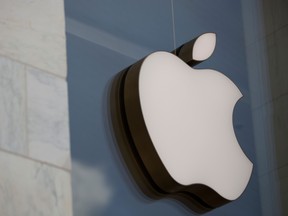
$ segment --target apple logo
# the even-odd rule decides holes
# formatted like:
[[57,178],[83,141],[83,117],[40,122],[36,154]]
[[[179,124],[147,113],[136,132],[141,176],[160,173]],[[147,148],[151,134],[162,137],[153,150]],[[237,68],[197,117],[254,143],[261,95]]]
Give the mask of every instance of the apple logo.
[[209,69],[195,69],[191,67],[209,58],[213,53],[216,43],[216,35],[212,33],[206,33],[183,45],[171,53],[161,51],[152,53],[123,71],[116,77],[112,90],[114,94],[111,98],[111,110],[114,129],[123,157],[136,181],[145,193],[154,198],[172,197],[183,203],[194,211],[200,213],[204,213],[238,198],[246,188],[252,172],[253,165],[243,152],[236,138],[233,127],[233,112],[235,104],[242,96],[241,92],[233,82],[223,74],[217,71]]

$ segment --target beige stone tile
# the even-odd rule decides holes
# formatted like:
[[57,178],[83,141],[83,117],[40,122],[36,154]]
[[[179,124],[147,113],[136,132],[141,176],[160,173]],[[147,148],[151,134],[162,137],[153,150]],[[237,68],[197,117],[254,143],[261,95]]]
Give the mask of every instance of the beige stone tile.
[[[277,81],[279,90],[279,95],[276,96],[280,96],[288,93],[288,26],[285,27],[275,33],[276,52],[275,52],[277,60],[276,65]],[[287,9],[287,13],[288,15],[288,11]]]
[[0,57],[0,148],[16,153],[27,155],[26,130],[26,106],[25,83],[25,66],[9,59],[4,57]]
[[70,169],[70,148],[69,135],[68,112],[67,84],[65,80],[50,74],[44,73],[39,70],[32,68],[27,68],[27,113],[28,128],[29,156],[36,159],[57,165],[61,167]]
[[273,23],[275,23],[274,19],[275,5],[274,1],[268,0],[264,0],[262,1],[264,25],[266,35],[271,34],[273,31],[274,33],[275,24]]
[[288,1],[286,0],[264,0],[262,1],[263,9],[264,23],[266,36],[267,35],[269,35],[274,32],[287,25],[288,23]]
[[284,165],[288,164],[288,94],[285,96],[283,96],[273,101],[273,113],[274,129],[274,133],[276,149],[277,163],[280,167]]
[[44,0],[40,1],[34,0],[1,0],[0,15],[0,54],[4,55],[41,69],[58,75],[64,77],[66,76],[66,49],[65,34],[64,11],[64,2],[60,0]]
[[274,1],[269,0],[275,4],[274,21],[275,25],[275,29],[276,31],[281,28],[288,25],[288,1],[286,0],[272,0]]
[[267,39],[268,55],[269,75],[270,79],[271,93],[272,99],[276,99],[288,93],[288,63],[287,59],[288,53],[288,26],[284,28],[283,28],[275,33],[271,34]]
[[271,99],[272,101],[273,93],[273,89],[278,88],[277,85],[278,84],[277,81],[279,80],[277,70],[277,65],[276,46],[275,35],[273,32],[269,37],[268,35],[266,39],[267,53],[267,63],[268,67],[269,79],[270,86],[269,90],[271,93]]
[[288,215],[288,204],[287,206],[288,200],[288,164],[285,165],[285,166],[278,169],[278,171],[280,183],[281,198],[282,204],[282,211],[283,209],[282,215]]
[[0,168],[1,172],[0,185],[0,215],[7,216],[22,216],[26,215],[33,216],[72,216],[71,191],[71,178],[68,172],[20,157],[6,153],[0,151]]

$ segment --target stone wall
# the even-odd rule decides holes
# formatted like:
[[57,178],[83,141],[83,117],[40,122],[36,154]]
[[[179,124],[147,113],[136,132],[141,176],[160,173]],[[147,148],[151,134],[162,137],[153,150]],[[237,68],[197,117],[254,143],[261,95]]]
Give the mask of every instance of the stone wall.
[[0,0],[0,138],[0,215],[7,216],[35,216],[39,215],[46,216],[72,216],[71,184],[70,173],[71,167],[68,114],[67,87],[66,44],[64,14],[64,2],[60,0]]
[[277,159],[275,169],[273,170],[279,181],[280,198],[282,206],[282,215],[288,215],[288,155],[288,81],[288,1],[282,0],[263,0],[263,6],[265,22],[265,36],[267,47],[269,71],[269,75],[271,90],[271,101],[268,102],[272,104],[273,110],[273,114],[272,116],[274,132],[275,154]]
[[254,0],[252,1],[243,1],[243,7],[246,12],[243,16],[246,36],[246,44],[248,68],[250,76],[250,82],[251,98],[253,114],[255,141],[257,155],[258,171],[258,176],[262,206],[262,216],[279,215],[288,215],[288,159],[287,155],[288,151],[288,83],[288,63],[287,59],[288,53],[288,2],[283,0]]

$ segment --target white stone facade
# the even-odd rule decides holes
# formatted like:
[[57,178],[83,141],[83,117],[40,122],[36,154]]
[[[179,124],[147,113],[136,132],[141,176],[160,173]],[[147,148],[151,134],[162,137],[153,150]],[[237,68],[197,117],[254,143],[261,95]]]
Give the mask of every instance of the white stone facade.
[[64,0],[45,0],[41,1],[31,0],[0,0],[0,127],[0,215],[7,216],[35,216],[39,215],[46,216],[72,216],[71,175],[71,165],[69,131],[68,111],[66,51]]

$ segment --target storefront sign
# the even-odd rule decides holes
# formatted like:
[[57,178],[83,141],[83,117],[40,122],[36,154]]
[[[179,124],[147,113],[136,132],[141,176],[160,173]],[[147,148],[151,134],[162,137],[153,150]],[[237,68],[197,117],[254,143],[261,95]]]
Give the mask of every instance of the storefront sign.
[[242,96],[241,92],[233,82],[223,74],[217,71],[209,69],[195,69],[191,67],[210,57],[214,50],[216,43],[216,35],[212,33],[206,33],[184,45],[171,53],[165,52],[155,52],[126,69],[119,75],[114,84],[114,92],[117,97],[112,97],[114,101],[111,105],[113,117],[118,139],[123,156],[131,170],[136,181],[145,192],[154,198],[169,197],[176,198],[195,211],[201,213],[206,212],[238,198],[246,187],[251,175],[253,165],[243,152],[236,139],[233,127],[233,110],[236,103]]

